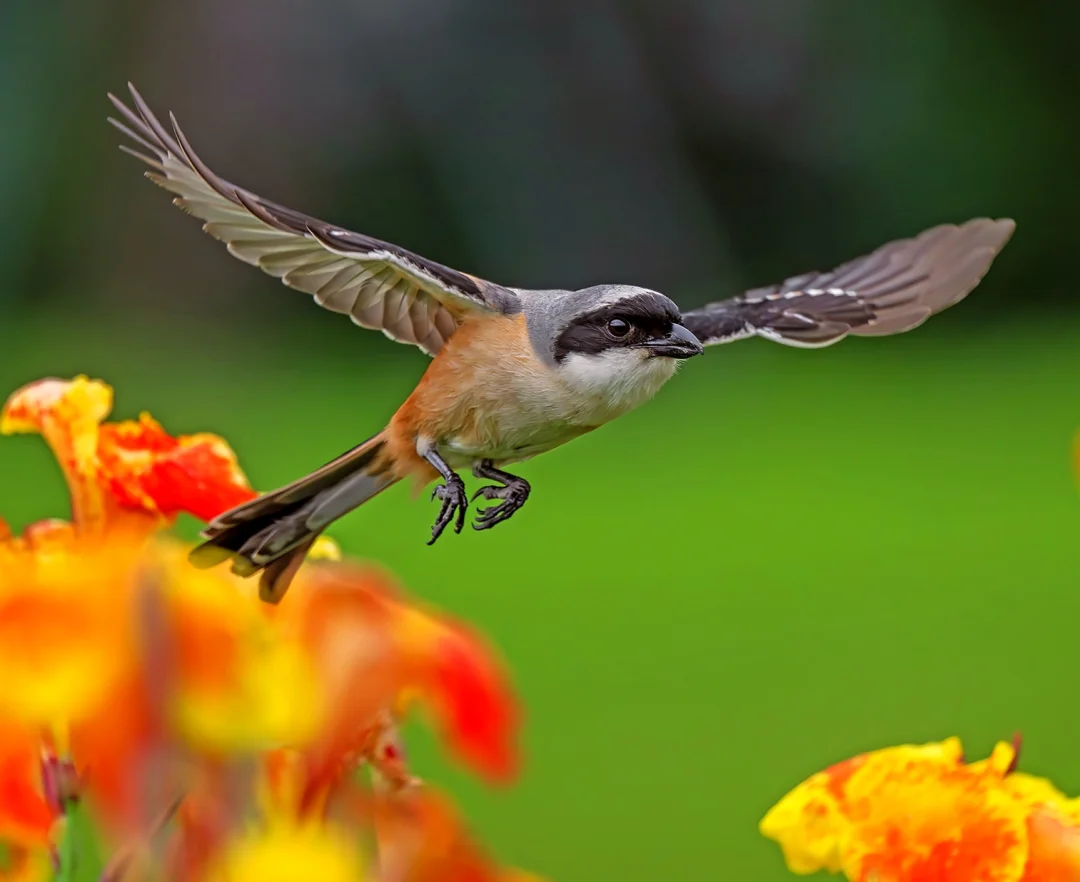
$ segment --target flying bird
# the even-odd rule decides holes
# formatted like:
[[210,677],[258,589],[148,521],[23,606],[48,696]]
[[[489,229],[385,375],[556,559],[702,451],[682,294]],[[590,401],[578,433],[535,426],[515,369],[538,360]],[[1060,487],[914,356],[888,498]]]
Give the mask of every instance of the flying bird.
[[234,572],[246,577],[261,572],[260,595],[279,600],[311,545],[328,525],[404,478],[435,485],[432,495],[440,504],[428,544],[434,543],[449,525],[461,532],[470,502],[460,469],[488,482],[473,494],[495,504],[477,511],[473,527],[484,531],[511,518],[529,498],[530,483],[503,467],[541,454],[595,429],[650,400],[674,374],[680,361],[701,354],[704,347],[757,336],[795,347],[824,348],[849,335],[880,336],[906,332],[963,298],[978,284],[1015,229],[1013,220],[981,218],[933,227],[912,238],[893,241],[827,272],[811,272],[684,312],[667,295],[622,283],[575,290],[529,290],[503,286],[450,268],[388,242],[333,225],[260,197],[219,177],[200,159],[170,113],[168,128],[157,119],[136,89],[129,84],[134,110],[110,94],[121,119],[109,119],[135,146],[122,148],[149,165],[148,178],[175,195],[174,203],[204,221],[203,230],[225,243],[229,253],[313,297],[318,304],[434,357],[416,387],[380,432],[310,474],[220,515],[209,523],[190,559],[200,567],[231,560]]

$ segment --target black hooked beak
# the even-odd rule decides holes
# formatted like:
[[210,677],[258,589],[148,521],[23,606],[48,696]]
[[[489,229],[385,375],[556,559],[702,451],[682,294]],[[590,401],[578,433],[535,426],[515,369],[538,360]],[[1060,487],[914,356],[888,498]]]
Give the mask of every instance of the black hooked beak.
[[685,327],[679,324],[674,324],[669,333],[664,336],[655,338],[642,344],[649,352],[651,356],[660,356],[680,359],[684,359],[701,354],[703,350],[703,346],[697,337]]

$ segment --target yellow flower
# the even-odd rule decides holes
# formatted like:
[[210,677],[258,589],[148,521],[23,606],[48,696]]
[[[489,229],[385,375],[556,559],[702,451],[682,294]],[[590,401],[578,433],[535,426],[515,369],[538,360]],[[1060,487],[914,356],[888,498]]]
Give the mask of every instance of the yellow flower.
[[49,850],[58,827],[55,808],[44,792],[42,751],[33,732],[4,719],[0,724],[0,852],[7,852],[6,866],[0,857],[0,880],[28,880],[51,878]]
[[164,563],[167,576],[163,609],[174,655],[172,662],[174,674],[168,708],[175,729],[187,742],[210,752],[254,752],[279,746],[305,743],[319,731],[323,721],[323,691],[306,648],[282,631],[240,580],[219,572],[195,570],[185,559],[186,549],[170,543]]
[[4,854],[0,853],[0,882],[45,882],[54,878],[54,870],[48,851],[41,849],[29,849],[17,846],[9,846]]
[[4,671],[0,700],[0,716],[46,727],[90,714],[128,662],[129,634],[128,603],[133,561],[129,548],[121,544],[105,549],[31,545],[27,551],[11,552],[0,568],[0,670]]
[[365,878],[363,861],[354,837],[329,824],[304,823],[295,825],[281,824],[250,832],[232,842],[212,866],[206,878],[207,882],[294,882],[305,879],[321,882],[359,882]]
[[1080,807],[1044,780],[1015,772],[1016,747],[1000,742],[987,760],[965,764],[959,738],[935,744],[887,748],[847,760],[811,777],[784,797],[761,821],[760,832],[780,843],[790,871],[803,874],[824,870],[843,873],[854,882],[1072,882],[1080,879],[1080,851],[1074,845],[1080,834]]

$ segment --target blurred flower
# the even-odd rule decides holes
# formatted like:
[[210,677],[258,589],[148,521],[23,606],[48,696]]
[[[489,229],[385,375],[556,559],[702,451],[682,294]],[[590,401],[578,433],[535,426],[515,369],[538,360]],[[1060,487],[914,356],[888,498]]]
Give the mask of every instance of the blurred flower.
[[249,832],[235,839],[212,864],[205,878],[209,882],[293,882],[300,879],[310,879],[322,882],[360,882],[365,878],[364,863],[356,837],[333,825],[308,822],[300,824],[287,824]]
[[1067,798],[1045,780],[1016,772],[1017,746],[1000,742],[987,760],[965,764],[959,739],[951,738],[941,743],[888,748],[849,759],[811,777],[784,797],[760,822],[762,834],[779,842],[790,871],[803,874],[824,870],[843,873],[854,882],[1069,882],[1080,879],[1080,801]]
[[47,852],[37,849],[28,849],[20,847],[8,847],[7,851],[3,858],[3,863],[0,867],[0,879],[4,882],[45,882],[54,878],[54,865]]
[[426,612],[407,600],[388,576],[374,569],[342,565],[331,567],[312,567],[300,575],[298,595],[275,610],[277,620],[308,647],[319,669],[319,679],[327,688],[331,717],[321,739],[313,745],[311,763],[314,775],[327,774],[345,757],[364,751],[377,731],[384,711],[410,698],[431,709],[451,750],[474,770],[497,782],[509,779],[516,771],[517,706],[505,677],[489,648],[465,626]]
[[172,725],[182,738],[208,752],[256,751],[286,744],[305,744],[322,726],[325,695],[308,649],[286,635],[260,604],[242,589],[240,581],[223,573],[197,570],[186,563],[186,549],[172,543],[161,548],[158,563],[164,576],[156,629],[151,624],[146,631],[170,651],[171,658],[157,667],[172,680],[165,685],[170,699],[167,709]]
[[431,787],[420,783],[396,790],[389,790],[376,797],[376,822],[381,868],[385,878],[401,882],[539,882],[538,878],[518,870],[501,867],[471,837],[451,800]]
[[[100,381],[79,378],[32,383],[11,396],[0,413],[0,433],[40,431],[57,456],[70,489],[73,521],[41,520],[16,537],[0,520],[0,721],[0,842],[23,879],[47,870],[68,797],[84,798],[114,851],[107,878],[133,872],[176,880],[358,879],[384,859],[360,848],[386,821],[389,802],[420,786],[408,770],[396,721],[414,703],[430,710],[454,756],[492,781],[506,781],[516,771],[517,706],[501,666],[488,646],[464,625],[419,607],[381,570],[340,563],[340,553],[329,539],[317,547],[286,602],[276,607],[259,603],[250,584],[221,570],[196,570],[187,563],[185,546],[156,532],[183,511],[205,519],[253,496],[227,443],[208,434],[174,438],[146,414],[136,422],[106,423],[113,391]],[[449,802],[427,792],[393,804],[391,838],[381,837],[404,882],[432,879],[510,880],[469,841]],[[376,795],[357,773],[365,765],[381,786]]]
[[42,771],[42,748],[33,731],[8,720],[0,724],[0,843],[7,852],[7,869],[0,869],[0,880],[48,878],[51,872],[50,853],[58,818],[44,791]]
[[28,534],[24,550],[10,555],[0,568],[0,667],[3,671],[4,688],[0,692],[0,717],[17,719],[28,725],[48,726],[65,719],[90,713],[121,670],[125,660],[127,624],[125,586],[131,579],[117,578],[130,560],[120,548],[79,548],[76,543],[55,541],[69,534],[58,529],[49,531],[49,543],[40,543],[41,532]]

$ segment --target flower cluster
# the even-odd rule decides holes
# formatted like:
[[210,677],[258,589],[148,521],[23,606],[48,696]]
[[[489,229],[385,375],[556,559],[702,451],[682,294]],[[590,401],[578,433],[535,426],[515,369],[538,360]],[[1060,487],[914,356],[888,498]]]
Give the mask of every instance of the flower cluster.
[[760,825],[762,834],[779,842],[790,870],[802,874],[825,870],[844,873],[852,882],[1080,882],[1080,799],[1068,799],[1047,781],[1016,771],[1019,742],[997,744],[989,759],[966,764],[959,739],[951,738],[941,743],[893,747],[854,757],[817,774],[795,788],[767,813]]
[[[333,560],[309,562],[280,606],[261,604],[249,584],[219,569],[198,571],[186,562],[187,548],[160,532],[182,511],[206,520],[254,495],[227,443],[211,434],[172,438],[154,419],[109,423],[113,392],[104,383],[81,378],[35,382],[12,395],[0,414],[0,433],[39,432],[52,448],[70,488],[72,519],[37,522],[17,536],[0,524],[0,839],[0,878],[47,879],[58,869],[69,806],[79,800],[93,819],[109,858],[107,878],[240,882],[295,878],[389,882],[520,880],[527,876],[498,866],[470,837],[449,799],[411,775],[396,726],[413,704],[425,706],[454,757],[490,782],[507,781],[515,774],[518,709],[501,665],[482,639],[465,626],[414,602],[383,571]],[[337,557],[325,544],[321,556]]]

